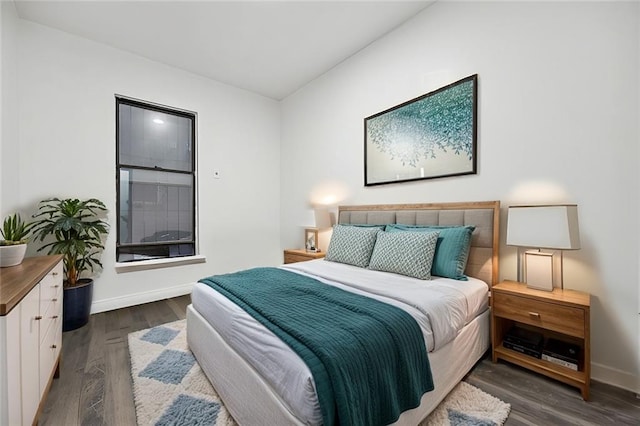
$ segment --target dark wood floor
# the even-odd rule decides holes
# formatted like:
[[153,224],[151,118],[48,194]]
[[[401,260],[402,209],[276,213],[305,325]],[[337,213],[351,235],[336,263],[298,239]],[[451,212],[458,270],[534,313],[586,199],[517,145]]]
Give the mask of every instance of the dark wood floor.
[[[63,334],[63,345],[60,377],[54,381],[40,418],[40,425],[70,426],[77,425],[110,425],[121,426],[136,425],[133,399],[127,338],[128,333],[184,318],[189,295],[147,304],[93,315],[88,325],[80,329]],[[512,410],[506,426],[536,425],[640,425],[640,400],[632,393],[599,383],[592,383],[590,402],[583,402],[577,390],[506,363],[493,364],[488,357],[479,362],[466,379],[470,383],[511,404]]]
[[579,390],[513,365],[501,361],[495,365],[488,356],[475,366],[465,379],[469,383],[511,404],[511,413],[505,425],[509,426],[532,425],[551,425],[555,426],[568,425],[640,425],[640,401],[634,393],[601,383],[592,381],[589,402],[583,401]]

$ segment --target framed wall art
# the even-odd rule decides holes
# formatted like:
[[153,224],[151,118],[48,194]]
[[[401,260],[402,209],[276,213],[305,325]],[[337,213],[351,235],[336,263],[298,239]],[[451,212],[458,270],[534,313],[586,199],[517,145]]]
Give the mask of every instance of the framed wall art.
[[365,137],[365,186],[456,176],[476,173],[477,163],[476,153],[477,143],[477,74],[465,78],[426,94],[371,116],[364,119]]

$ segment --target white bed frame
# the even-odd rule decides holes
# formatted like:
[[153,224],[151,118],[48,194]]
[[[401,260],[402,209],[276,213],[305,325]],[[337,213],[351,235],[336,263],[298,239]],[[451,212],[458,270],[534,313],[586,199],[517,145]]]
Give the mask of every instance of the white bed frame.
[[[239,425],[303,425],[300,421],[254,368],[241,357],[218,333],[193,306],[187,307],[187,341],[201,367],[220,396],[226,407]],[[498,281],[499,213],[500,209],[499,201],[486,202],[430,204],[356,206],[339,207],[338,223],[359,223],[382,224],[393,223],[435,225],[474,225],[478,228],[474,232],[467,274],[480,278],[492,286]],[[423,395],[420,407],[403,412],[395,425],[416,426],[436,407],[475,364],[490,347],[490,317],[488,309],[462,329],[456,338],[443,347],[428,354],[436,389]]]

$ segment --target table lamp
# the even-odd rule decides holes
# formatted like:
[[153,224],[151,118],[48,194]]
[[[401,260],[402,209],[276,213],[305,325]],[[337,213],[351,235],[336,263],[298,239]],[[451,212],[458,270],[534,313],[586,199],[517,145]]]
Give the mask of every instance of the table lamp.
[[[559,205],[510,206],[508,210],[507,236],[506,245],[518,246],[518,281],[525,281],[528,287],[548,291],[552,291],[554,287],[563,287],[562,256],[562,251],[580,249],[580,241],[577,210],[577,205],[573,204]],[[525,251],[523,261],[520,250],[521,247],[538,249]],[[549,249],[555,252],[543,252],[542,249]]]
[[305,250],[308,252],[320,252],[318,241],[318,231],[331,228],[331,217],[329,211],[323,208],[317,208],[309,211],[309,218],[308,222],[314,224],[305,228]]

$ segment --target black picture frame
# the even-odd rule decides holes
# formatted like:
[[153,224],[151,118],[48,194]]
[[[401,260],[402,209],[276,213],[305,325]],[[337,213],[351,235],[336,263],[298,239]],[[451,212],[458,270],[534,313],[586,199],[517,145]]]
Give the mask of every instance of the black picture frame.
[[364,118],[364,185],[369,186],[473,174],[477,174],[477,107],[478,75],[474,74],[443,87],[368,117]]

